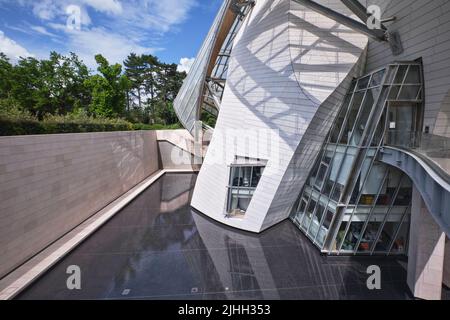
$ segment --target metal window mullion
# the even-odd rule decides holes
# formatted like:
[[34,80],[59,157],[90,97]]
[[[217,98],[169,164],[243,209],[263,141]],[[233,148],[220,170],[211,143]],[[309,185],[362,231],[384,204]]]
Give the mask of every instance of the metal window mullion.
[[356,92],[356,87],[358,83],[358,80],[355,85],[355,89],[354,92],[353,92],[348,105],[347,110],[344,116],[344,120],[343,120],[337,140],[336,144],[340,144],[340,142],[344,133],[348,120],[350,112],[352,107]]
[[[378,103],[382,93],[384,84],[385,84],[387,76],[387,72],[385,72],[382,81],[381,89],[374,102],[373,106],[376,106]],[[346,227],[345,234],[339,246],[339,250],[338,251],[340,252],[343,244],[346,238],[352,221],[350,218],[349,222]],[[367,127],[366,127],[362,135],[361,140],[361,145],[365,140],[365,136],[369,135],[368,134],[367,129]],[[371,142],[373,139],[373,137],[376,131],[375,127],[371,135],[370,140]],[[362,148],[362,145],[355,147],[361,152]],[[346,205],[345,203],[345,205],[346,209],[347,208],[349,200],[348,198]],[[368,121],[372,120],[371,118],[371,114],[369,114],[369,116]],[[358,176],[360,173],[361,169],[361,165],[358,171]],[[348,183],[349,177],[347,177],[346,182],[347,185]],[[371,113],[375,112],[372,107]],[[344,218],[345,214],[342,214],[342,219]],[[351,218],[353,218],[354,211],[352,214]],[[364,152],[367,153],[367,150],[364,149]],[[381,148],[379,144],[378,149]],[[356,156],[354,160],[355,162],[357,156]],[[343,195],[341,193],[341,200]],[[353,191],[353,187],[351,191],[352,193]],[[355,120],[355,124],[356,126],[356,122]],[[354,164],[352,164],[353,168]],[[363,99],[362,104],[364,101]],[[384,110],[384,105],[383,108]],[[373,113],[372,116],[373,118]]]
[[[409,211],[411,207],[411,203],[410,203],[403,214],[399,224],[395,233],[388,248],[387,255],[390,255],[393,245],[399,234],[407,215],[408,215],[408,211]],[[406,246],[405,244],[405,248],[407,248]]]
[[311,191],[307,193],[305,188],[305,193],[302,195],[306,195],[305,200],[306,204],[305,206],[305,210],[303,215],[300,220],[300,226],[301,228],[304,219],[306,215],[307,209],[309,205],[310,200],[312,196],[312,193],[313,191],[311,186]]
[[355,256],[358,251],[359,246],[362,240],[363,235],[364,235],[366,230],[374,211],[377,204],[378,198],[379,200],[380,193],[386,181],[388,174],[389,170],[386,166],[386,171],[381,184],[379,188],[378,189],[376,197],[366,220],[361,231],[361,233],[354,251]]
[[387,220],[391,213],[394,206],[395,201],[400,190],[403,180],[405,176],[403,173],[400,179],[400,180],[393,197],[388,210],[378,231],[372,246],[371,250],[370,255],[373,255],[373,253],[383,230]]
[[[362,112],[363,112],[362,107],[366,101],[367,93],[370,89],[367,87],[364,91],[364,95],[359,107],[359,109],[357,115],[355,119],[355,123],[354,123],[351,131],[350,138],[352,138],[357,124],[359,119],[360,119]],[[371,74],[369,80],[368,87],[372,80],[373,74]],[[361,91],[363,91],[362,89]],[[347,143],[349,143],[348,141]]]

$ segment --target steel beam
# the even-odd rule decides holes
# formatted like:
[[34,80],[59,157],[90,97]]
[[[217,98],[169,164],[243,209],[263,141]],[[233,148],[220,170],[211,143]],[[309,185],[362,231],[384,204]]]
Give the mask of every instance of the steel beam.
[[292,0],[298,3],[325,16],[356,31],[364,34],[378,41],[387,41],[385,31],[381,30],[374,29],[374,30],[369,29],[366,25],[344,15],[326,7],[311,0]]
[[[341,0],[341,2],[357,16],[362,22],[367,22],[370,17],[370,16],[367,12],[367,8],[362,5],[358,0]],[[381,25],[382,29],[386,31],[386,27],[382,24]]]

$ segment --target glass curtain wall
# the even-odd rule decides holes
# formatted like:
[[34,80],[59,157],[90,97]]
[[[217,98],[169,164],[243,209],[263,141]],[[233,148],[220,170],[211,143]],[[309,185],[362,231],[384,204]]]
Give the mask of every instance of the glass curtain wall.
[[218,107],[216,104],[217,101],[221,102],[222,99],[226,81],[228,68],[235,38],[246,16],[251,9],[251,5],[237,7],[234,9],[237,15],[225,40],[221,48],[210,76],[207,76],[204,91],[204,97],[202,109],[211,116],[217,118],[218,114]]
[[229,216],[240,216],[244,215],[249,205],[253,195],[264,171],[264,165],[259,164],[237,165],[233,164],[230,168],[230,179],[228,189],[227,211]]
[[[388,130],[409,131],[418,130],[422,103],[422,84],[421,65],[417,63],[397,63],[355,80],[345,98],[330,132],[299,198],[297,208],[291,216],[292,221],[324,252],[331,254],[405,254],[407,246],[412,190],[412,184],[409,178],[400,171],[377,161],[377,156],[387,137],[392,137]],[[394,123],[392,114],[400,113],[399,107],[408,108],[410,112],[401,115],[401,120]],[[398,134],[399,139],[408,139],[405,135]]]

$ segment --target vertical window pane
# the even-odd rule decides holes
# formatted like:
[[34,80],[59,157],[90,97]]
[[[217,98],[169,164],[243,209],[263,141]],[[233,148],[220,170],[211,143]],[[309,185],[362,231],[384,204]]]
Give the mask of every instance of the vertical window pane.
[[232,170],[233,179],[232,180],[232,186],[238,186],[242,185],[242,168],[240,167],[233,167]]
[[322,226],[320,228],[319,232],[317,236],[317,241],[320,247],[321,246],[322,246],[328,233],[333,217],[333,212],[329,210],[327,210],[327,211],[324,218]]
[[312,217],[311,225],[310,225],[308,233],[314,239],[317,234],[319,230],[319,228],[322,218],[324,212],[324,208],[325,209],[323,205],[319,203],[317,206],[317,208],[314,215]]
[[357,90],[361,90],[367,88],[369,83],[370,78],[370,74],[369,76],[367,76],[363,78],[359,79],[357,86]]
[[387,252],[395,234],[399,226],[399,223],[402,216],[402,214],[390,214],[389,219],[385,224],[381,233],[378,240],[377,241],[375,247],[375,251],[380,252]]
[[364,223],[364,221],[353,221],[351,224],[345,239],[342,247],[341,250],[348,251],[353,251],[355,248],[361,235],[361,233]]
[[399,65],[398,71],[395,77],[394,82],[395,84],[399,84],[403,83],[404,78],[408,67],[407,65],[401,65],[400,67]]
[[242,178],[242,186],[247,187],[251,186],[250,185],[250,181],[251,177],[252,167],[243,167],[242,170],[243,173]]
[[401,86],[392,86],[389,93],[388,98],[388,100],[397,100],[397,97],[400,90]]
[[333,144],[338,142],[339,134],[342,128],[345,118],[345,117],[352,95],[347,95],[337,117],[335,124],[330,134],[330,140]]
[[327,171],[328,167],[322,163],[319,168],[319,169],[315,182],[315,187],[320,191],[322,187],[325,175]]
[[347,144],[351,134],[358,112],[364,96],[364,91],[362,92],[356,92],[354,95],[351,107],[345,124],[343,130],[343,132],[340,143],[345,144]]
[[304,217],[303,221],[302,226],[305,230],[305,231],[309,229],[308,228],[312,219],[312,215],[314,211],[316,205],[316,201],[312,199],[311,199]]
[[400,100],[416,100],[417,97],[420,89],[421,88],[420,86],[410,85],[404,85],[401,90],[400,94],[398,98]]
[[253,167],[252,179],[251,183],[251,187],[255,187],[257,186],[262,175],[263,169],[262,167]]
[[384,69],[380,71],[374,74],[373,73],[372,79],[370,85],[370,87],[378,86],[381,85],[385,71],[385,69]]
[[367,90],[366,96],[365,96],[363,104],[361,105],[359,118],[355,126],[352,138],[349,144],[355,146],[359,145],[362,136],[365,129],[367,125],[367,121],[372,110],[374,103],[376,97],[380,89],[371,89]]
[[398,233],[398,235],[394,242],[393,241],[391,252],[393,253],[397,253],[401,254],[402,253],[406,253],[407,247],[407,243],[409,227],[409,219],[406,219],[402,224]]
[[420,73],[420,69],[418,65],[411,65],[408,74],[405,80],[405,83],[408,84],[419,84],[423,81],[421,81]]

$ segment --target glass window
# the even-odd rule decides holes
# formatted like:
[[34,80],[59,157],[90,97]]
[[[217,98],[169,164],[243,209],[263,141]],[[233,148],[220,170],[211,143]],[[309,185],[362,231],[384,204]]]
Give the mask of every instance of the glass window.
[[411,65],[409,69],[408,74],[405,80],[405,84],[419,84],[423,81],[421,81],[420,72],[420,67],[417,65]]
[[329,229],[334,215],[332,211],[328,210],[327,210],[322,224],[317,235],[317,242],[321,248],[323,246],[325,239],[328,234]]
[[311,237],[313,239],[315,238],[319,230],[319,227],[323,216],[324,210],[325,209],[323,204],[319,203],[317,204],[317,208],[314,215],[312,216],[312,220],[309,228],[308,233]]
[[[378,231],[382,222],[378,221],[370,221],[367,225],[366,229],[362,237],[358,247],[358,251],[363,252],[369,252],[372,247],[376,239]],[[371,220],[374,218],[373,216]]]
[[367,90],[364,100],[363,104],[361,105],[359,118],[356,124],[354,129],[352,138],[349,144],[353,146],[358,146],[360,142],[365,129],[366,128],[368,119],[371,112],[372,111],[376,96],[379,92],[379,88],[376,88]]
[[237,216],[245,214],[246,210],[247,210],[255,190],[263,173],[264,167],[259,165],[251,166],[252,165],[242,166],[231,165],[230,174],[230,182],[228,194],[227,212],[233,216]]
[[398,232],[398,234],[395,240],[392,244],[391,252],[394,253],[400,254],[402,253],[406,253],[407,247],[407,243],[409,228],[410,222],[409,224],[409,219],[406,219],[402,224]]
[[396,84],[402,84],[408,67],[407,65],[402,65],[400,66],[399,67],[397,73],[395,77],[394,82]]
[[352,97],[352,95],[351,94],[346,96],[343,104],[336,119],[333,129],[331,130],[330,137],[330,142],[333,143],[337,143],[339,138],[339,135],[343,125],[350,101]]
[[388,100],[397,100],[397,97],[400,90],[401,86],[397,85],[399,86],[392,86],[389,93]]
[[403,214],[390,214],[388,218],[389,218],[389,221],[388,221],[384,224],[383,229],[375,245],[375,249],[374,250],[378,252],[388,252],[389,250],[390,245],[397,231],[402,215]]
[[302,227],[303,227],[305,231],[307,231],[309,227],[316,204],[316,201],[312,199],[311,199],[306,212],[302,223]]
[[251,187],[256,187],[258,184],[260,179],[261,179],[264,169],[264,167],[253,167],[252,179],[251,183]]
[[354,126],[355,121],[357,117],[360,106],[362,101],[364,97],[364,91],[362,92],[356,92],[354,95],[351,107],[345,124],[343,130],[343,132],[340,143],[345,144],[347,144]]
[[416,100],[417,97],[420,89],[421,89],[421,86],[411,85],[404,85],[401,90],[399,97],[398,95],[398,100]]
[[370,75],[363,78],[361,78],[358,82],[357,86],[357,90],[362,90],[367,88],[370,80],[370,76]]
[[361,232],[364,225],[364,221],[352,221],[349,229],[342,245],[341,250],[346,251],[353,251],[355,248],[361,236]]
[[380,71],[374,74],[373,73],[372,79],[370,85],[370,87],[373,87],[381,85],[385,71],[385,69],[384,69]]
[[242,185],[242,168],[240,167],[232,167],[232,186],[238,186]]
[[315,187],[320,191],[322,187],[326,172],[327,172],[328,166],[322,163],[321,163],[315,182]]
[[389,66],[388,74],[386,76],[385,82],[386,84],[390,84],[392,83],[397,70],[397,66]]
[[411,203],[412,197],[412,181],[406,176],[404,176],[402,180],[400,188],[397,194],[397,196],[394,202],[394,206],[407,206]]

